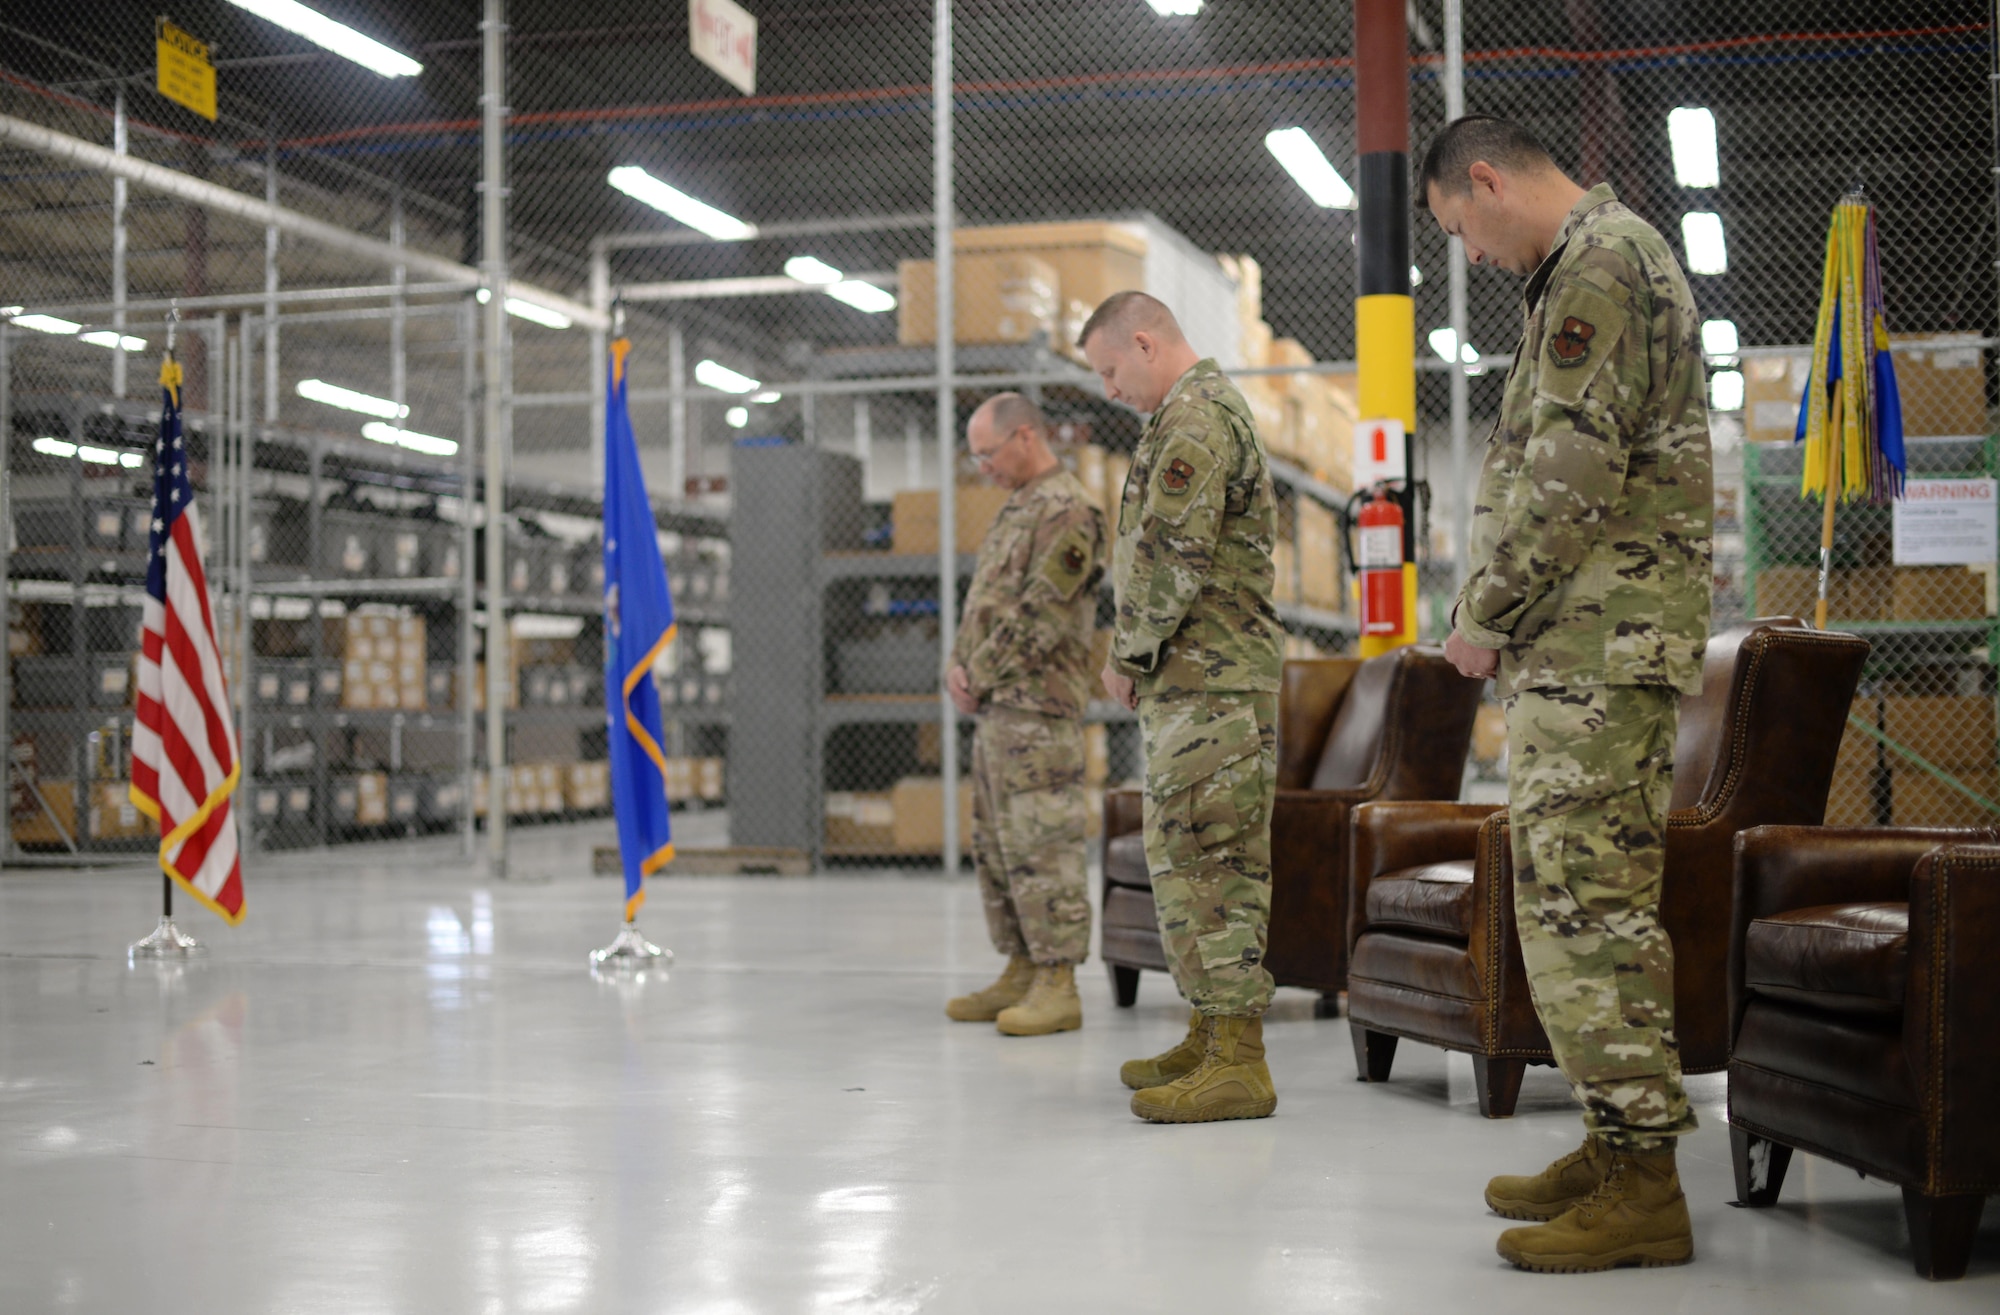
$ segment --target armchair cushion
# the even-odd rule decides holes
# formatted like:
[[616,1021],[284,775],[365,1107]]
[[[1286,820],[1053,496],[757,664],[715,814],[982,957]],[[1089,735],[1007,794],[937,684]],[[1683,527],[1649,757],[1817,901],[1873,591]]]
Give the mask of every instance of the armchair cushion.
[[1377,876],[1366,886],[1365,916],[1370,926],[1392,926],[1465,941],[1472,934],[1474,864],[1470,861],[1431,864]]
[[1745,934],[1745,983],[1751,992],[1796,1004],[1843,1013],[1900,1019],[1907,976],[1909,911],[1907,903],[1864,903],[1818,906],[1775,914],[1750,922]]
[[1133,832],[1111,838],[1105,845],[1103,868],[1106,885],[1134,888],[1150,892],[1151,886],[1148,863],[1144,850],[1143,833]]

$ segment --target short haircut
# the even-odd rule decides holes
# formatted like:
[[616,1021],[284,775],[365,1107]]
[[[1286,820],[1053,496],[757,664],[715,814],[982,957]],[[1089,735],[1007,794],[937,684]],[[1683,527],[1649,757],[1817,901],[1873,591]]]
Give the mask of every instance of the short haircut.
[[1142,292],[1122,291],[1112,295],[1096,308],[1083,327],[1074,344],[1083,349],[1091,337],[1101,330],[1127,335],[1144,331],[1170,341],[1183,339],[1182,331],[1171,310],[1162,302]]
[[1529,175],[1559,168],[1548,151],[1529,130],[1512,121],[1484,115],[1467,115],[1451,122],[1434,136],[1425,153],[1416,182],[1414,201],[1418,209],[1427,209],[1430,189],[1434,186],[1448,195],[1463,195],[1471,189],[1469,171],[1474,163],[1483,161],[1497,169]]
[[1032,400],[1016,392],[1002,392],[987,399],[979,409],[987,413],[990,427],[994,435],[1007,436],[1025,425],[1046,438],[1049,432],[1049,425],[1044,413]]

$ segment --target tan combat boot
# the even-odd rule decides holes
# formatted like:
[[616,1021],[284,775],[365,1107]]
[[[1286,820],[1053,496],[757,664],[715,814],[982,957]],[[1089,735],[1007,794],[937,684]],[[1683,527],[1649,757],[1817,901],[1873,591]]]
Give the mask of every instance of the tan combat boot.
[[1023,1036],[1042,1035],[1081,1028],[1082,1022],[1081,1006],[1074,980],[1074,965],[1037,965],[1027,994],[1019,1003],[1001,1011],[996,1020],[998,1031],[1006,1035]]
[[1027,993],[1035,970],[1033,962],[1025,956],[1011,956],[1008,964],[994,983],[976,992],[951,999],[946,1006],[947,1016],[954,1021],[993,1022],[1001,1011],[1021,1001]]
[[1691,1223],[1671,1149],[1641,1156],[1614,1150],[1603,1181],[1590,1195],[1549,1222],[1503,1232],[1497,1242],[1498,1255],[1521,1269],[1546,1273],[1591,1272],[1623,1266],[1651,1267],[1682,1264],[1692,1260],[1694,1251]]
[[1121,1066],[1120,1080],[1129,1088],[1136,1090],[1165,1085],[1200,1066],[1205,1050],[1205,1039],[1202,1014],[1191,1010],[1188,1032],[1182,1040],[1169,1050],[1153,1057],[1128,1061]]
[[1210,1017],[1203,1020],[1204,1052],[1200,1066],[1167,1084],[1137,1091],[1130,1101],[1133,1114],[1152,1122],[1183,1123],[1266,1117],[1274,1112],[1277,1100],[1264,1055],[1261,1018]]
[[1490,1180],[1485,1192],[1485,1201],[1496,1214],[1512,1219],[1543,1221],[1552,1219],[1591,1195],[1602,1181],[1613,1157],[1611,1151],[1595,1134],[1588,1134],[1582,1146],[1554,1162],[1535,1176],[1498,1176]]

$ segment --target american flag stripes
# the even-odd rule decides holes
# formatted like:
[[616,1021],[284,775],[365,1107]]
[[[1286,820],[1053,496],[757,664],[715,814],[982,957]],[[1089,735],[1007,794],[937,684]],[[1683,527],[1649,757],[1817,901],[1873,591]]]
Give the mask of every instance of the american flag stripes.
[[159,823],[161,838],[158,855],[162,869],[192,896],[233,925],[243,918],[244,903],[236,827],[231,805],[240,770],[216,631],[201,558],[199,529],[180,418],[181,369],[170,355],[162,368],[163,408],[154,457],[154,493],[132,760],[130,796],[135,805]]

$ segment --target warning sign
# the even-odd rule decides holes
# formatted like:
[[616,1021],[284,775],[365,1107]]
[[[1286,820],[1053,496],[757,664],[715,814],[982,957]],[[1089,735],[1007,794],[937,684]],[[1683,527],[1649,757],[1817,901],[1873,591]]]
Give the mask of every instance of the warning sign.
[[2000,482],[1990,479],[1909,479],[1902,498],[1893,503],[1893,560],[1896,565],[1971,565],[1991,563],[2000,557]]
[[217,118],[215,69],[210,61],[209,46],[162,17],[156,18],[157,90],[163,96],[211,121]]

